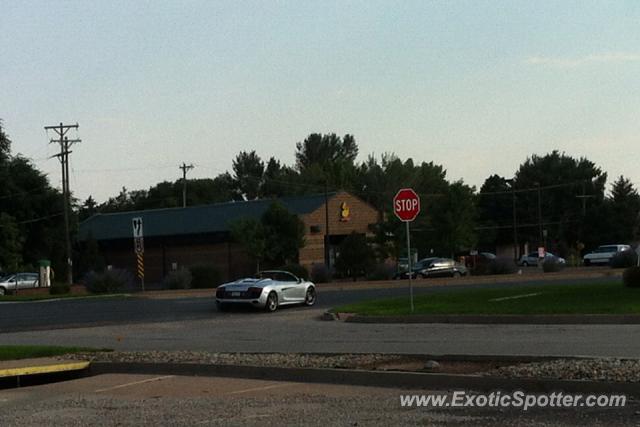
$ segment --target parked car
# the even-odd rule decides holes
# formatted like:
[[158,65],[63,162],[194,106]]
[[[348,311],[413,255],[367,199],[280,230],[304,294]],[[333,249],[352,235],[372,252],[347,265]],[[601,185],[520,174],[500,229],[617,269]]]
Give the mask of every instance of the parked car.
[[31,288],[38,287],[39,283],[39,277],[38,273],[18,273],[14,274],[10,274],[0,278],[0,296],[5,295],[10,292],[14,292],[17,288],[18,290]]
[[279,306],[294,304],[303,304],[312,307],[316,301],[316,289],[314,283],[301,279],[289,272],[276,270],[258,272],[255,277],[242,279],[218,286],[216,290],[216,302],[218,309],[222,310],[231,304],[247,304],[258,308],[262,308],[270,312],[276,311]]
[[587,254],[583,258],[583,262],[586,267],[593,264],[609,264],[614,255],[620,252],[626,251],[631,249],[630,245],[622,244],[611,244],[607,245],[602,245],[593,251]]
[[[419,278],[437,277],[455,277],[464,276],[468,273],[467,269],[464,265],[457,263],[452,259],[435,257],[429,257],[418,261],[412,268],[411,278],[421,277]],[[408,279],[410,273],[406,272],[401,274],[398,278]]]
[[[538,252],[530,252],[532,253],[522,255],[519,261],[518,260],[518,265],[523,266],[537,266],[539,260],[538,256]],[[544,261],[555,261],[561,264],[567,264],[565,259],[554,254],[550,252],[546,252],[545,255]]]

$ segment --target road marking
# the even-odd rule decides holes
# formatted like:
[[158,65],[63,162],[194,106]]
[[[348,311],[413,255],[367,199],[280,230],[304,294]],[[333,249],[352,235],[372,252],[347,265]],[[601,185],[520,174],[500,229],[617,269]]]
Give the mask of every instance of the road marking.
[[100,393],[102,392],[114,390],[131,386],[138,385],[146,383],[158,381],[166,379],[172,378],[175,376],[173,375],[170,375],[166,376],[162,376],[144,380],[127,383],[116,386],[106,388],[97,390],[95,390],[95,393]]
[[284,383],[286,384],[277,384],[268,386],[258,387],[247,389],[232,392],[228,393],[230,395],[246,393],[254,391],[260,391],[277,388],[289,386],[292,384]]
[[30,366],[15,368],[0,369],[0,378],[4,377],[21,376],[28,375],[52,373],[87,369],[91,362],[72,362],[70,363],[55,364],[38,366]]
[[540,295],[540,293],[531,293],[529,294],[525,294],[499,298],[489,299],[490,302],[494,302],[507,300],[524,298],[529,297]]

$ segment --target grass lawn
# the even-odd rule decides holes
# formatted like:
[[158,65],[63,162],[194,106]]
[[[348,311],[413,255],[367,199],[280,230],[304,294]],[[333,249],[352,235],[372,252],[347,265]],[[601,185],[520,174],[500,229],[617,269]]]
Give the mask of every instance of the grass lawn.
[[76,347],[43,346],[34,345],[0,345],[0,361],[9,360],[14,360],[31,358],[56,356],[70,353],[108,351],[108,349],[99,349]]
[[[640,313],[640,288],[625,287],[619,280],[594,284],[570,285],[516,286],[499,289],[487,289],[457,290],[414,297],[415,314],[636,314]],[[410,304],[408,295],[403,297],[370,301],[336,307],[331,311],[373,315],[410,315]]]

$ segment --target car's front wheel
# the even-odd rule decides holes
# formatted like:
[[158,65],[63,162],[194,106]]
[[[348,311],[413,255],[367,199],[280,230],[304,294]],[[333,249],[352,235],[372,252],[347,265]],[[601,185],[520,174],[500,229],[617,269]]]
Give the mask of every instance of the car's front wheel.
[[269,293],[265,307],[265,310],[269,312],[273,312],[277,310],[278,306],[278,298],[276,293],[272,291],[273,292]]
[[310,287],[311,288],[308,288],[306,292],[304,304],[307,306],[312,306],[315,304],[316,298],[316,293],[314,288]]
[[4,287],[0,287],[0,296],[2,296],[6,295],[6,289]]
[[224,303],[217,301],[216,304],[217,310],[220,311],[225,311],[227,309],[227,305]]
[[522,262],[522,266],[527,267],[529,266],[529,263],[527,261],[523,261],[525,262]]
[[452,275],[452,277],[456,278],[461,277],[461,273],[458,271],[454,271]]

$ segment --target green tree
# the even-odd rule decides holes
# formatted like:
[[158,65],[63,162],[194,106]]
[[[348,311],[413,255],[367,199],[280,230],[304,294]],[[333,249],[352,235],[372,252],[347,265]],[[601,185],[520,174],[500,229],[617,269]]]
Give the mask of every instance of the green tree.
[[364,235],[353,232],[346,237],[340,245],[336,259],[335,266],[336,270],[344,276],[349,277],[356,281],[358,276],[364,276],[372,267],[374,263],[374,254]]
[[233,161],[232,167],[234,173],[233,178],[238,190],[245,200],[255,200],[261,193],[261,189],[263,181],[264,164],[255,151],[248,152],[242,151],[236,157]]
[[492,175],[486,179],[481,188],[477,200],[477,215],[478,237],[479,248],[488,248],[490,252],[498,245],[511,244],[513,241],[513,228],[508,227],[513,224],[513,206],[512,181],[506,179],[498,175]]
[[300,175],[299,183],[306,185],[298,191],[308,193],[317,193],[323,191],[326,184],[330,189],[352,189],[356,172],[355,160],[358,153],[358,147],[354,137],[348,134],[341,138],[334,133],[326,134],[312,133],[305,140],[296,144],[296,169]]
[[0,119],[0,162],[6,162],[10,155],[11,141],[5,132],[4,132],[2,119]]
[[276,267],[291,263],[297,263],[299,249],[304,246],[304,223],[294,214],[289,212],[284,205],[278,202],[273,202],[262,216],[261,221],[264,231],[266,252],[265,253],[265,261]]
[[18,225],[13,217],[5,213],[0,213],[0,272],[13,272],[18,271],[19,267],[23,264],[22,252],[23,248],[23,243]]
[[609,208],[609,240],[623,243],[634,241],[638,236],[638,216],[640,213],[640,196],[629,179],[621,175],[612,185],[611,196],[607,201]]
[[[543,245],[538,226],[538,195],[540,195],[540,210],[542,214],[543,227],[548,232],[547,245],[549,249],[563,256],[568,246],[574,246],[577,241],[583,241],[589,246],[597,245],[597,237],[602,227],[597,224],[592,224],[584,220],[591,216],[592,211],[601,210],[604,200],[604,191],[607,175],[592,162],[585,158],[574,158],[558,151],[553,151],[547,155],[528,158],[519,168],[515,175],[515,189],[520,190],[517,195],[518,210],[517,211],[518,223],[533,225],[528,227],[520,227],[519,232],[523,241],[528,241],[535,245]],[[582,200],[577,197],[583,194],[594,196],[588,201],[587,215],[583,215]],[[540,192],[536,191],[539,185]]]
[[251,258],[255,259],[256,265],[256,271],[260,270],[262,261],[264,260],[266,246],[265,231],[261,222],[251,218],[240,218],[230,223],[230,232],[233,240],[241,244]]

